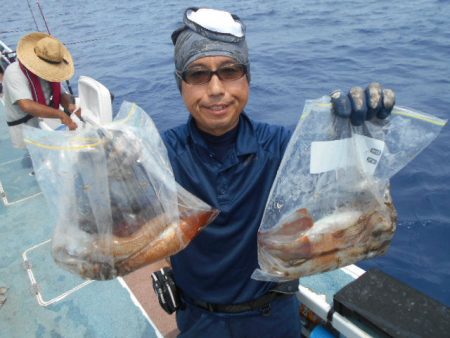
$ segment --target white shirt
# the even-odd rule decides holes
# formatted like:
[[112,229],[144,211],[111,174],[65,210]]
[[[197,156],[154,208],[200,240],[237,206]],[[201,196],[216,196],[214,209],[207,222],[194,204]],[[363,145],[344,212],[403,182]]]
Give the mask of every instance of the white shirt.
[[[6,122],[12,122],[18,120],[28,115],[27,113],[21,110],[18,104],[18,100],[27,99],[33,100],[31,89],[31,86],[27,78],[20,68],[19,63],[16,61],[8,66],[5,71],[3,82],[4,100],[6,112]],[[10,136],[14,147],[21,148],[25,148],[22,131],[23,124],[9,127]],[[47,105],[48,104],[52,93],[50,85],[47,81],[40,79],[42,88]],[[36,127],[38,127],[38,119],[34,117],[26,122],[25,124]]]

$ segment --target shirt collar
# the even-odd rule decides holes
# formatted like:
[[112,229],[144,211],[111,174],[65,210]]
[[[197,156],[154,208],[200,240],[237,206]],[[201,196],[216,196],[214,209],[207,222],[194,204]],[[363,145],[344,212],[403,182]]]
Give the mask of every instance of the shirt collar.
[[[252,122],[245,112],[240,114],[238,130],[236,149],[236,155],[238,156],[256,153],[257,149],[257,144],[254,127]],[[192,115],[189,116],[188,124],[189,136],[193,143],[199,146],[207,149],[208,147],[207,143],[201,135],[196,125]]]

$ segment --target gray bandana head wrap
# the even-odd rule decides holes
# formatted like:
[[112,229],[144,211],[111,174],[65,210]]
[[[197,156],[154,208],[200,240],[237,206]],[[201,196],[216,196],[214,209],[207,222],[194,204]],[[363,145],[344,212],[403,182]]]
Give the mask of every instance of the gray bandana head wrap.
[[[185,25],[172,33],[172,40],[175,46],[174,56],[176,72],[183,72],[193,62],[203,57],[212,56],[225,56],[233,58],[239,63],[247,65],[247,78],[250,82],[250,66],[248,56],[248,50],[245,38],[245,26],[236,15],[232,15],[233,19],[241,25],[242,31],[242,36],[233,36],[232,34],[215,32],[201,26],[189,20],[186,15],[189,11],[196,11],[196,8],[188,8],[185,13],[184,20]],[[178,87],[181,92],[181,78],[175,74]]]

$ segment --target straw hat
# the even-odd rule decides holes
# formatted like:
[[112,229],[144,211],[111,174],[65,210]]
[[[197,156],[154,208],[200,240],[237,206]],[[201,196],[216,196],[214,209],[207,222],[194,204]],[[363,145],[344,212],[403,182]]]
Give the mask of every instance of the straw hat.
[[22,37],[17,46],[17,56],[20,61],[26,68],[39,77],[50,82],[61,82],[71,78],[74,73],[74,64],[71,54],[62,42],[50,35],[39,32],[34,32]]

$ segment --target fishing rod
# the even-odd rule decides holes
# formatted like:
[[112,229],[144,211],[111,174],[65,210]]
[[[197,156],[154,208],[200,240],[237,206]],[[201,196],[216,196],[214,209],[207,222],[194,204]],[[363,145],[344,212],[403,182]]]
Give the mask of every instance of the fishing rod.
[[47,30],[48,34],[51,35],[47,22],[47,21],[44,14],[41,6],[39,0],[36,0],[36,4],[37,4],[39,10],[42,17]]
[[27,3],[31,14],[36,27],[36,30],[39,31],[41,30],[39,28],[37,22],[31,7],[29,0],[27,0]]
[[[43,20],[46,27],[46,29],[49,35],[51,35],[51,33],[49,29],[49,27],[42,8],[40,4],[39,0],[36,0],[36,3],[37,5]],[[69,91],[72,96],[74,95],[73,92],[72,88],[70,84],[69,80],[67,80],[65,81]],[[33,17],[34,19],[34,14]]]

